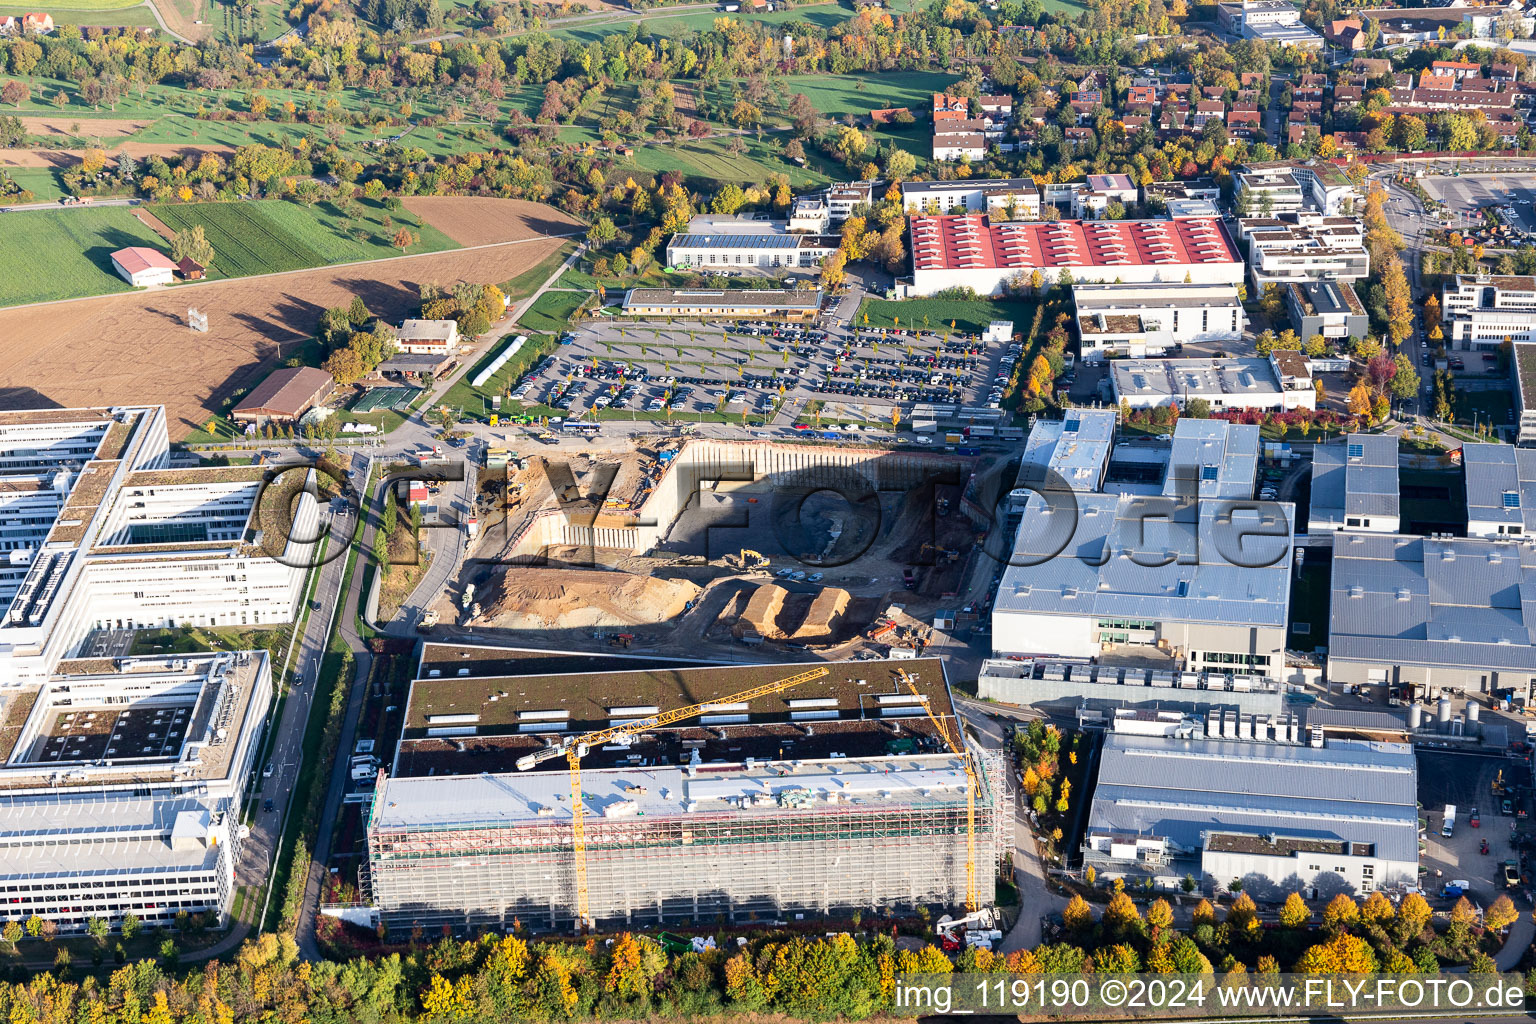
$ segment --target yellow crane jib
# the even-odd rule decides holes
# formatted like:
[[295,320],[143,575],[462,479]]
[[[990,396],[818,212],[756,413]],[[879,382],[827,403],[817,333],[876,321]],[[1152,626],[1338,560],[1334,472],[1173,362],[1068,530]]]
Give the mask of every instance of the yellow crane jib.
[[969,913],[976,913],[980,908],[976,878],[975,825],[975,796],[977,788],[977,781],[969,755],[950,734],[947,728],[932,711],[928,697],[918,690],[910,674],[903,672],[901,678],[913,695],[921,704],[937,732],[952,752],[960,758],[966,774],[967,820],[966,907]]
[[655,714],[617,726],[585,733],[518,759],[515,767],[523,772],[555,757],[564,756],[568,763],[571,784],[573,845],[576,891],[577,925],[582,928],[589,923],[589,902],[584,824],[585,811],[581,786],[580,760],[593,747],[649,729],[662,727],[701,715],[712,705],[745,703],[759,697],[781,692],[807,682],[830,675],[830,669],[823,667],[809,670],[775,682],[765,684],[728,696]]

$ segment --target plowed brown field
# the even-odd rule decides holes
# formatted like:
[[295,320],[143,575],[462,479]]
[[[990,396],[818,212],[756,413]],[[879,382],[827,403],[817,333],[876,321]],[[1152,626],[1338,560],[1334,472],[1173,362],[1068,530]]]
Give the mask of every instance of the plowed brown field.
[[[415,310],[418,283],[429,280],[448,286],[460,280],[488,283],[506,281],[538,263],[562,243],[542,233],[573,230],[571,221],[557,211],[534,204],[518,204],[520,232],[486,248],[401,257],[339,268],[326,268],[0,310],[0,409],[36,408],[159,402],[166,406],[173,436],[180,437],[199,427],[237,391],[248,390],[313,332],[320,312],[358,294],[375,314],[396,322]],[[185,325],[189,306],[208,314],[209,332],[196,334]],[[451,205],[465,200],[446,199],[428,220],[452,223]]]
[[404,202],[407,209],[460,244],[467,247],[576,230],[582,226],[563,212],[543,204],[524,201],[481,197],[409,197]]

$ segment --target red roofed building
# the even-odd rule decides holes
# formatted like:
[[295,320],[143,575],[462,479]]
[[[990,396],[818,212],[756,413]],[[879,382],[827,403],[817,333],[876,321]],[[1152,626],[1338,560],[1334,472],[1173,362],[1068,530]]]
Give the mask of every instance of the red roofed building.
[[963,97],[950,95],[943,93],[934,93],[933,98],[933,119],[936,125],[942,121],[965,120],[970,118],[968,101]]
[[52,32],[55,27],[54,19],[47,13],[26,13],[20,16],[21,27],[26,34],[46,34]]
[[1477,76],[1481,74],[1481,65],[1476,63],[1461,61],[1446,61],[1439,60],[1432,62],[1431,69],[1438,74],[1448,74],[1457,79],[1472,76]]
[[129,247],[112,253],[110,258],[117,273],[135,287],[170,284],[178,266],[160,251],[146,247]]
[[992,223],[983,215],[961,216],[917,216],[911,217],[912,295],[931,295],[949,288],[966,287],[986,296],[1000,293],[1011,278],[1027,280],[1038,269],[1053,283],[1066,270],[1074,281],[1142,283],[1154,282],[1241,283],[1246,265],[1218,218],[1126,221],[1079,221]]

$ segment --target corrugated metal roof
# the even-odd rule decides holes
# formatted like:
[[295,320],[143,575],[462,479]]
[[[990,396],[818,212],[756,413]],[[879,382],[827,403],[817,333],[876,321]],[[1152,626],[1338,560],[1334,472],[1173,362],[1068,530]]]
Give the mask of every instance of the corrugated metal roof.
[[1374,843],[1380,858],[1409,862],[1417,858],[1417,783],[1415,758],[1409,745],[1336,741],[1322,748],[1230,740],[1178,740],[1111,733],[1101,753],[1098,785],[1090,814],[1090,827],[1164,836],[1188,850],[1200,847],[1202,831],[1225,829]]

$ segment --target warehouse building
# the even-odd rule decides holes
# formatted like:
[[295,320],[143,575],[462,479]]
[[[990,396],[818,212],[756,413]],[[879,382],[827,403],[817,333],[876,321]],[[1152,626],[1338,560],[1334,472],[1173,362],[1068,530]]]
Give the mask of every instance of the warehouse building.
[[1524,541],[1345,533],[1334,538],[1327,676],[1332,683],[1381,685],[1432,690],[1449,687],[1476,694],[1510,686],[1524,695],[1536,681],[1536,609],[1525,596],[1536,592],[1536,549]]
[[1193,874],[1207,890],[1235,888],[1234,882],[1259,899],[1275,899],[1307,887],[1326,897],[1336,892],[1362,893],[1417,883],[1419,822],[1416,760],[1409,744],[1331,740],[1322,746],[1212,734],[1210,722],[1174,723],[1170,728],[1140,729],[1141,720],[1127,719],[1108,734],[1101,749],[1097,781],[1084,843],[1084,861],[1103,877],[1150,878],[1165,888],[1175,889],[1186,874]]
[[1462,462],[1465,480],[1467,511],[1467,534],[1471,537],[1495,538],[1526,537],[1536,533],[1536,450],[1505,445],[1467,442],[1462,445]]
[[135,246],[115,251],[110,256],[111,263],[118,275],[135,287],[163,286],[173,283],[177,265],[161,252],[152,248]]
[[1078,284],[1072,290],[1081,344],[1081,358],[1086,362],[1101,362],[1110,357],[1127,356],[1135,359],[1164,355],[1183,343],[1235,340],[1241,338],[1246,320],[1235,284],[1186,284],[1180,281],[1142,284]]
[[907,291],[919,297],[962,286],[983,295],[1001,294],[1007,284],[1026,288],[1037,270],[1050,282],[1185,282],[1207,284],[1237,284],[1243,279],[1244,263],[1219,219],[1115,221],[997,222],[977,214],[959,216],[917,216],[911,217],[912,281]]
[[1297,352],[1276,352],[1265,358],[1200,359],[1125,359],[1112,361],[1110,378],[1115,402],[1134,409],[1174,405],[1187,411],[1192,400],[1204,399],[1213,411],[1252,409],[1283,411],[1316,407],[1316,392],[1304,361]]
[[[5,593],[10,595],[0,626],[0,679],[40,684],[62,659],[72,656],[91,630],[185,626],[252,626],[292,622],[321,525],[313,475],[304,470],[280,477],[256,466],[170,468],[164,409],[160,407],[20,411],[0,414],[0,485],[13,475],[27,482],[43,476],[68,492],[39,542],[34,525],[23,522],[37,506],[0,501],[0,535],[32,546],[12,549]],[[261,501],[269,485],[293,497],[287,500]]]
[[635,288],[626,293],[623,309],[626,316],[701,319],[729,319],[740,318],[802,320],[815,318],[820,308],[822,294],[819,289],[768,290],[652,289]]
[[252,773],[271,692],[271,674],[266,651],[64,662],[43,684],[13,686],[0,693],[0,707],[9,725],[0,735],[0,877],[8,901],[0,917],[20,922],[36,914],[65,933],[83,933],[90,918],[104,919],[115,929],[129,912],[150,928],[172,928],[178,914],[212,914],[221,928],[228,922],[243,831],[239,818],[246,781]]
[[1337,443],[1319,443],[1314,448],[1310,510],[1307,530],[1309,534],[1357,530],[1381,533],[1397,533],[1400,528],[1398,442],[1396,436],[1351,433]]
[[999,654],[1093,658],[1118,649],[1167,660],[1168,668],[1278,673],[1283,665],[1290,589],[1289,563],[1294,509],[1290,504],[1203,502],[1144,495],[1075,494],[1071,506],[1032,495],[1025,509],[1010,562],[1003,575],[992,616],[993,648]]
[[691,219],[687,231],[676,234],[667,245],[668,266],[703,271],[753,269],[813,268],[841,246],[841,235],[791,232],[788,221],[770,219],[756,214],[734,215],[701,214]]
[[[409,697],[404,736],[391,771],[380,777],[367,825],[369,893],[380,917],[392,929],[570,925],[577,905],[569,769],[563,756],[525,773],[514,770],[516,759],[572,737],[680,706],[704,704],[703,715],[591,749],[581,765],[587,889],[591,917],[600,924],[730,920],[964,904],[967,887],[967,779],[964,762],[940,739],[917,691],[951,736],[960,733],[939,659],[828,664],[830,675],[788,691],[737,701],[728,697],[794,675],[806,666],[736,666],[477,677],[472,648],[428,644]],[[975,874],[983,903],[988,903],[1006,835],[1000,758],[979,753],[975,810]]]

